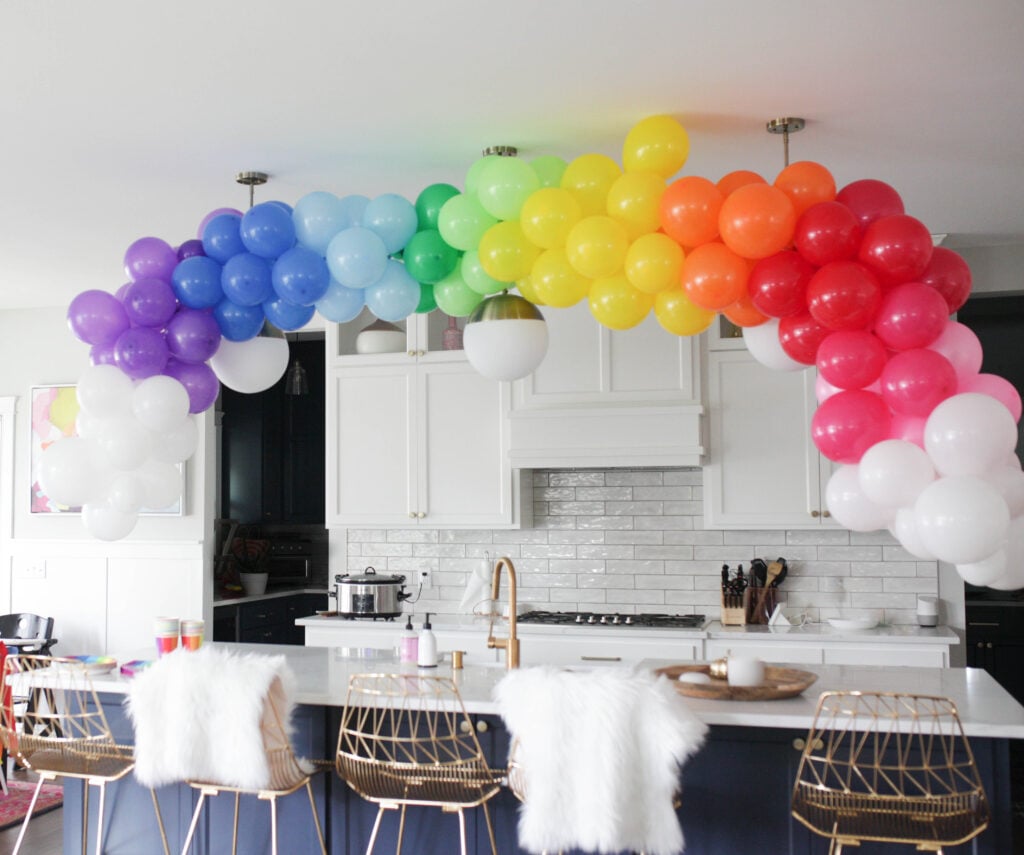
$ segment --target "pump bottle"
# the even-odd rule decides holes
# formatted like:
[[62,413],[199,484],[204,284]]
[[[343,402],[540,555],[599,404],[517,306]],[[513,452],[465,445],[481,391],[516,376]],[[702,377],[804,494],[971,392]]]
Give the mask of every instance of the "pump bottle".
[[407,622],[399,640],[399,654],[400,662],[405,663],[416,663],[418,658],[418,646],[419,638],[413,627],[410,613],[407,617]]
[[419,667],[437,667],[437,647],[436,638],[432,632],[430,620],[430,613],[426,613],[422,629],[419,635],[418,640],[417,663]]

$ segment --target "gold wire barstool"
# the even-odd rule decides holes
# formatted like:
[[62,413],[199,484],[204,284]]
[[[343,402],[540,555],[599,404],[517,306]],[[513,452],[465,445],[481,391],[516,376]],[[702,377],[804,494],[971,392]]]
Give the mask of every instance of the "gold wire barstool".
[[[95,852],[102,853],[106,786],[125,777],[134,767],[133,748],[116,744],[85,665],[76,661],[47,656],[9,655],[3,669],[3,681],[17,696],[30,698],[27,704],[0,704],[0,734],[7,749],[19,763],[38,775],[39,779],[12,854],[19,852],[43,783],[65,777],[83,780],[82,853],[87,849],[89,807],[89,787],[96,786],[99,792],[99,802]],[[156,793],[150,789],[165,854],[169,851]]]
[[466,855],[465,809],[482,807],[493,853],[498,854],[487,801],[499,792],[505,771],[489,767],[455,683],[451,679],[434,676],[365,674],[351,676],[340,728],[336,759],[336,772],[362,797],[379,805],[366,853],[372,854],[384,811],[397,809],[400,813],[396,855],[401,855],[407,805],[431,806],[458,814],[462,855]]
[[817,834],[830,838],[830,855],[840,855],[844,846],[857,846],[863,841],[893,842],[915,845],[918,851],[942,853],[942,848],[969,841],[987,828],[990,820],[989,807],[972,752],[954,703],[948,698],[909,694],[847,691],[822,693],[803,751],[792,796],[792,815]]
[[231,853],[237,853],[239,804],[241,794],[249,794],[270,803],[271,819],[271,855],[278,855],[277,799],[291,794],[304,788],[308,797],[321,852],[328,855],[310,780],[316,769],[303,767],[295,756],[281,710],[285,698],[280,678],[275,677],[267,694],[265,712],[261,726],[265,751],[270,772],[270,780],[267,786],[256,790],[207,781],[187,780],[188,785],[200,793],[182,850],[182,855],[189,851],[206,798],[218,796],[221,792],[234,792],[234,808]]

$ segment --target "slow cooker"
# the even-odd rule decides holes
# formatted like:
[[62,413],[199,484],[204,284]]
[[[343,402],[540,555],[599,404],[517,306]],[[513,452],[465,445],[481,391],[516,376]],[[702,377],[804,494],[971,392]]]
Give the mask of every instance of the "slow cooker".
[[405,575],[379,574],[371,565],[361,574],[339,574],[335,576],[335,594],[338,616],[375,618],[398,617],[401,613],[401,602],[411,598],[412,594],[404,591]]

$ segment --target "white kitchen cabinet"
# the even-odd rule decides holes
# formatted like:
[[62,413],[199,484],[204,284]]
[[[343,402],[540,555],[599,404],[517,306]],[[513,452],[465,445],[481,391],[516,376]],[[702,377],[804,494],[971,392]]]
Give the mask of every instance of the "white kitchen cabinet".
[[816,406],[814,369],[794,372],[774,371],[758,363],[745,349],[711,351],[706,359],[709,419],[708,462],[704,469],[704,506],[706,527],[720,529],[812,528],[835,525],[825,505],[825,491],[833,464],[819,453],[810,438],[810,421]]
[[782,639],[765,640],[763,636],[748,638],[710,638],[705,641],[704,656],[708,661],[727,656],[729,652],[755,656],[766,662],[817,665],[868,665],[934,667],[938,668],[949,667],[949,644],[915,643],[903,640],[852,641],[797,639],[789,641]]
[[558,665],[593,666],[633,664],[644,659],[668,659],[679,662],[696,660],[701,656],[703,644],[700,637],[645,638],[617,636],[596,637],[520,634],[520,658],[522,666],[541,665]]
[[595,320],[585,301],[565,310],[541,307],[549,328],[549,352],[533,374],[515,383],[511,416],[510,457],[515,465],[534,467],[639,466],[670,466],[699,465],[702,456],[699,354],[698,339],[674,336],[660,327],[653,315],[632,330],[612,331]]

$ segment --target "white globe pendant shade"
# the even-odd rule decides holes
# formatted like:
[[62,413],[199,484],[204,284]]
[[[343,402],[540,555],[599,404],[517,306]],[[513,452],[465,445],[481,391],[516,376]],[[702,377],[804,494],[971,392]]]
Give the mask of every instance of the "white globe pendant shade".
[[284,375],[289,359],[288,343],[281,333],[279,337],[262,333],[256,337],[240,343],[222,339],[219,347],[209,361],[210,366],[221,383],[234,391],[245,394],[258,393],[271,387]]
[[463,346],[469,363],[482,376],[496,380],[515,380],[529,375],[540,365],[548,349],[548,328],[543,316],[536,306],[519,296],[502,293],[482,301],[468,318],[463,333]]

